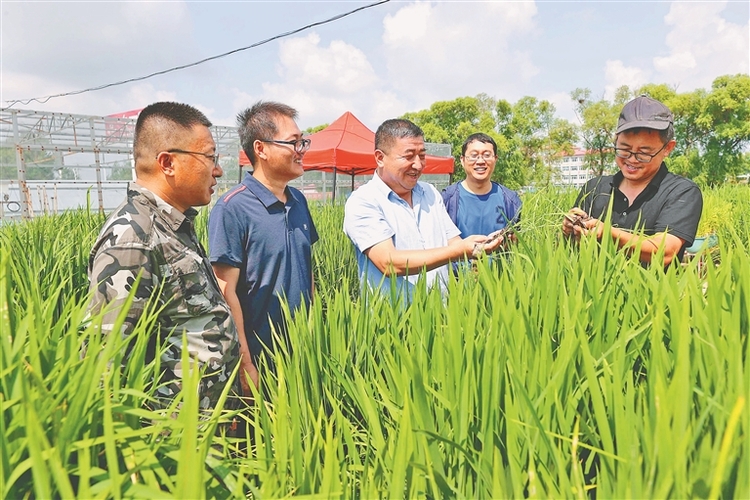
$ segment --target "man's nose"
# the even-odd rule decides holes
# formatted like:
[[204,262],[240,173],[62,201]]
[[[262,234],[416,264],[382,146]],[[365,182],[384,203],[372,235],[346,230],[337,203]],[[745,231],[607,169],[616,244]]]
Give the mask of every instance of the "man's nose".
[[213,170],[212,175],[213,173],[213,177],[222,177],[224,172],[223,171],[222,167],[220,165],[216,165]]

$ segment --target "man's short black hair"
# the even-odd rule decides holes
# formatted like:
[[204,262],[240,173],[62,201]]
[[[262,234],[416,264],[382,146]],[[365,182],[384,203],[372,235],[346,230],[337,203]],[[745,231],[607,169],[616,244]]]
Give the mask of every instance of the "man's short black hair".
[[422,129],[412,122],[405,119],[390,119],[383,122],[378,128],[375,135],[375,149],[388,153],[387,149],[391,147],[396,140],[404,138],[423,138],[424,136]]
[[208,119],[201,111],[187,104],[172,102],[157,102],[146,107],[140,112],[136,122],[133,145],[135,159],[137,164],[139,158],[154,155],[157,150],[177,146],[169,144],[181,134],[197,125],[211,127],[212,123]]
[[278,131],[275,121],[276,116],[285,116],[296,121],[298,114],[294,108],[281,103],[270,101],[259,101],[251,107],[237,114],[238,132],[241,146],[251,163],[254,165],[257,159],[254,150],[254,143],[256,140],[273,139]]
[[495,156],[497,156],[497,145],[494,139],[490,136],[484,133],[474,133],[467,138],[464,142],[462,146],[461,155],[464,156],[467,148],[470,143],[475,141],[480,142],[487,144],[488,143],[492,145]]

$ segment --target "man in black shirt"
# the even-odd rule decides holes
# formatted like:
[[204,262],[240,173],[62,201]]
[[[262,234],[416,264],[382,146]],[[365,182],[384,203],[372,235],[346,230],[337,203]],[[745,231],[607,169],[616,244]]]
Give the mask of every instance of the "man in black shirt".
[[562,229],[565,236],[580,239],[581,235],[594,234],[600,241],[604,234],[604,219],[609,216],[611,225],[609,235],[624,251],[635,251],[640,246],[640,262],[649,264],[660,249],[664,250],[663,266],[668,266],[674,259],[681,260],[685,248],[693,244],[702,210],[702,195],[697,185],[689,180],[669,172],[663,160],[675,148],[673,117],[671,111],[662,103],[645,96],[640,96],[624,105],[620,115],[615,140],[616,163],[621,172],[591,179],[582,188],[573,208],[564,216]]

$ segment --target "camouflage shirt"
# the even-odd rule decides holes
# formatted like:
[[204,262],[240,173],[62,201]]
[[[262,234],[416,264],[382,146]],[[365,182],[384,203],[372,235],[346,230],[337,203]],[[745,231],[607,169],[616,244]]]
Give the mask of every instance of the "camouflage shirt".
[[[146,308],[160,307],[157,327],[151,339],[149,354],[166,340],[169,347],[161,358],[162,382],[169,382],[157,389],[157,396],[168,403],[180,389],[182,348],[188,348],[191,357],[199,362],[206,373],[199,386],[200,407],[208,409],[214,406],[239,358],[239,346],[236,328],[205,253],[195,234],[193,220],[197,213],[194,208],[182,213],[145,188],[134,183],[128,187],[127,198],[108,218],[90,254],[88,272],[91,290],[93,294],[90,310],[96,313],[107,305],[102,327],[103,332],[111,332],[122,305],[126,301],[139,273],[141,278],[128,314],[122,327],[121,335],[129,335]],[[182,344],[183,331],[187,340],[187,347]]]

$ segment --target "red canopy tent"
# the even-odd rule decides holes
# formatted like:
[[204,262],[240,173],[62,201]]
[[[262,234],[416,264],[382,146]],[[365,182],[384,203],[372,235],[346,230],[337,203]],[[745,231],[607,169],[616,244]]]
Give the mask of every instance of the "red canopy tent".
[[[346,112],[324,129],[308,136],[311,141],[311,146],[303,158],[303,168],[307,171],[319,171],[330,172],[334,174],[334,194],[337,173],[343,173],[352,176],[352,190],[355,175],[365,175],[372,174],[376,168],[376,164],[374,156],[374,133],[360,121],[351,112]],[[454,169],[454,159],[450,157],[443,157],[427,155],[426,165],[422,173],[429,174],[452,174]],[[251,164],[242,150],[240,156],[240,165],[246,165]]]

